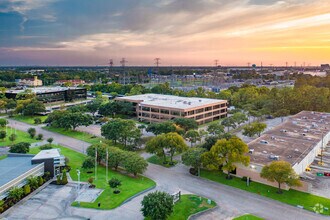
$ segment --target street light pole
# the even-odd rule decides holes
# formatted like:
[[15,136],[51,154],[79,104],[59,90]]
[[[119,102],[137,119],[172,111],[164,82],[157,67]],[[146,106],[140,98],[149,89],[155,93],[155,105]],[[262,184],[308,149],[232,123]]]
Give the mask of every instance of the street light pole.
[[95,180],[97,180],[97,145],[95,145]]
[[77,169],[78,183],[78,192],[80,189],[80,171],[81,170]]

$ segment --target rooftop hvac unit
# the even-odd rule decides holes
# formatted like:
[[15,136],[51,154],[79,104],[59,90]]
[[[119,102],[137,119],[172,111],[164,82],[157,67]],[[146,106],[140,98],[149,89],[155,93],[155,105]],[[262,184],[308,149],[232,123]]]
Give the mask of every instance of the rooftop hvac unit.
[[273,154],[269,155],[269,159],[274,160],[279,160],[279,156],[275,155],[271,155]]
[[265,140],[261,140],[260,143],[263,144],[268,144],[269,142]]
[[267,151],[261,151],[265,154],[267,154]]
[[281,129],[280,132],[286,133],[288,131],[285,129]]
[[252,154],[253,154],[254,150],[255,149],[249,149],[249,153]]

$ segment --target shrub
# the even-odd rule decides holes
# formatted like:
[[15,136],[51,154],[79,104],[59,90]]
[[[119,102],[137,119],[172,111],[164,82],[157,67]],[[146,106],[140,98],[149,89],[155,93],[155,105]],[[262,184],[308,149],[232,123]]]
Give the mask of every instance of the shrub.
[[152,220],[166,220],[169,215],[173,212],[174,203],[173,202],[173,197],[169,194],[165,192],[156,191],[151,193],[150,193],[145,196],[144,197],[141,203],[142,207],[141,211],[142,211],[144,217],[149,218]]
[[121,185],[121,180],[120,180],[116,178],[111,178],[109,181],[109,186],[112,188],[116,188]]
[[13,134],[10,135],[9,138],[10,141],[13,142],[17,139],[17,135],[13,133]]
[[49,144],[50,145],[51,145],[54,139],[51,137],[47,139],[47,141]]
[[61,184],[61,175],[57,175],[56,184],[59,185]]
[[23,188],[25,196],[26,195],[30,194],[31,190],[31,189],[29,184],[25,185]]
[[45,150],[52,149],[52,146],[51,146],[47,144],[46,145],[40,146],[39,149],[41,150]]
[[117,189],[116,189],[112,192],[115,194],[119,194],[121,191]]
[[50,178],[50,172],[48,171],[46,172],[44,172],[44,178],[45,180],[49,180]]
[[38,140],[43,140],[43,134],[38,134],[36,138]]
[[44,180],[40,175],[38,178],[38,182],[39,186],[43,185],[44,181]]
[[88,180],[88,182],[91,186],[93,184],[94,178],[93,177],[89,177]]
[[34,118],[34,124],[41,124],[42,122],[43,121],[39,118]]
[[198,170],[197,170],[194,168],[190,168],[189,171],[190,174],[197,176],[198,174]]
[[16,144],[15,143],[12,147],[11,145],[9,152],[14,153],[21,153],[25,154],[29,152],[30,144],[25,142],[21,142]]
[[89,155],[83,162],[82,167],[84,169],[91,169],[95,167],[95,163],[94,158],[90,157]]
[[36,129],[34,128],[29,128],[28,131],[27,131],[32,139],[35,137],[36,133]]
[[4,140],[7,134],[6,131],[0,131],[0,139]]
[[61,183],[62,185],[66,185],[68,183],[66,170],[64,169],[62,172],[62,176]]

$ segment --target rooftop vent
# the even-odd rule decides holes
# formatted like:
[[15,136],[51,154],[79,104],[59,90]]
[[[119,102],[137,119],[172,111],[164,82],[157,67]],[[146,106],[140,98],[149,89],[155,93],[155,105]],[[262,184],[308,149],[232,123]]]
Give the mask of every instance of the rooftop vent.
[[274,160],[279,160],[279,156],[275,155],[271,155],[273,154],[269,155],[269,159]]
[[260,143],[263,144],[269,144],[269,142],[265,140],[261,140]]
[[281,129],[280,132],[286,133],[288,131],[285,129]]
[[249,149],[249,153],[252,154],[253,154],[254,150],[255,149]]

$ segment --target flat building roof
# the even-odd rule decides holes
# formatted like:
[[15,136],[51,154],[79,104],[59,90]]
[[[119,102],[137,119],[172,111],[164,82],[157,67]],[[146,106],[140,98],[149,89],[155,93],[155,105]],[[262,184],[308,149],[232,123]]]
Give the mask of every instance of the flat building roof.
[[[33,93],[38,94],[48,93],[64,91],[71,90],[83,89],[84,88],[76,87],[63,87],[58,86],[54,87],[45,87],[27,88],[27,89],[31,90]],[[11,93],[15,94],[22,93],[26,91],[26,89],[13,89],[6,91],[6,93]]]
[[250,151],[250,162],[256,164],[265,165],[275,160],[283,160],[292,164],[292,166],[302,161],[314,148],[323,138],[326,135],[330,132],[330,114],[317,112],[302,111],[302,112],[290,117],[284,122],[270,130],[248,144]]
[[138,95],[121,97],[117,97],[116,100],[120,100],[134,102],[138,103],[143,106],[143,105],[159,107],[170,108],[183,109],[183,110],[192,108],[201,107],[205,105],[212,105],[221,104],[228,101],[224,100],[216,99],[205,98],[187,97],[181,97],[172,95],[152,94],[141,94],[143,95]]
[[47,150],[43,150],[41,151],[36,155],[32,158],[32,160],[47,159],[52,158],[56,158],[61,156],[60,151],[59,149],[51,149]]

